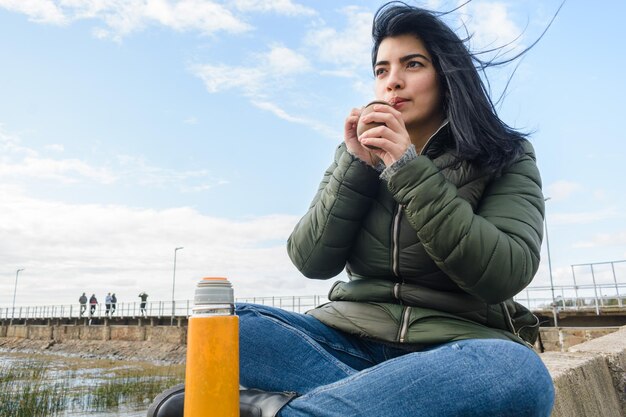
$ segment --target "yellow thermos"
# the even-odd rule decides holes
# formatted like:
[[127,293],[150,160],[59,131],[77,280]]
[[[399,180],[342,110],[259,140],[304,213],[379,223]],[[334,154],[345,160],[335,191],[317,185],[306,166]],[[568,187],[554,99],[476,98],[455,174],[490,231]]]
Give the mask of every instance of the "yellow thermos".
[[197,285],[195,292],[194,305],[188,326],[184,408],[184,417],[239,417],[239,348],[238,319],[234,311],[234,297],[231,283],[225,278],[203,278]]

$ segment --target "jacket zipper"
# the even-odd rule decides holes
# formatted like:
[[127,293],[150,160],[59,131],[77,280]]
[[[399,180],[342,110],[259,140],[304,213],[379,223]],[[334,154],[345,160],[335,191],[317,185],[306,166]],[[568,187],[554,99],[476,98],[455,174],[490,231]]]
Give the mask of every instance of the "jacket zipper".
[[[399,236],[401,215],[404,205],[398,203],[393,223],[392,244],[392,270],[395,276],[404,282],[400,276],[399,267]],[[400,325],[399,340],[400,343],[404,343],[408,330],[411,307],[405,306],[403,309],[401,321]],[[427,147],[433,138],[442,128],[448,124],[447,119],[429,138],[420,151],[418,155],[423,155]],[[396,299],[399,299],[399,291],[401,283],[395,283],[393,290],[393,294]]]
[[400,343],[404,343],[406,338],[406,334],[408,330],[409,324],[409,320],[411,311],[411,307],[406,306],[408,307],[404,307],[400,329],[399,340]]
[[399,236],[400,222],[403,206],[402,204],[398,204],[396,213],[394,217],[393,225],[392,240],[392,271],[396,277],[400,278],[399,267]]
[[[398,203],[396,213],[395,213],[393,222],[392,241],[392,269],[395,276],[401,279],[401,283],[396,283],[393,289],[393,294],[396,299],[400,300],[399,292],[400,290],[400,286],[403,280],[400,276],[399,269],[399,236],[400,222],[403,205]],[[410,307],[403,307],[403,308],[399,330],[398,339],[400,343],[404,342],[405,335],[408,329],[408,316],[410,313]]]
[[[392,271],[397,278],[401,278],[399,268],[399,243],[400,223],[402,212],[404,205],[399,203],[394,216],[392,234]],[[448,124],[447,119],[429,138],[419,153],[419,155],[424,154],[425,150],[432,140],[441,129]],[[397,300],[399,297],[399,286],[397,283],[393,291]]]

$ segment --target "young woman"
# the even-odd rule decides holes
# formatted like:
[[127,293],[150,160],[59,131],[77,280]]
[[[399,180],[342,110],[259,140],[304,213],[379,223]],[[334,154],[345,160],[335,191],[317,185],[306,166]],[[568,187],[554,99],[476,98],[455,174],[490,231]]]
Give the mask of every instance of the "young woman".
[[[242,416],[318,417],[371,416],[550,416],[554,394],[550,375],[530,345],[535,341],[538,323],[534,315],[510,299],[530,283],[538,267],[542,235],[543,199],[533,148],[522,134],[507,126],[498,117],[476,69],[476,61],[456,34],[431,12],[394,1],[382,7],[374,17],[372,58],[376,98],[391,105],[378,104],[359,122],[380,124],[358,136],[356,128],[362,109],[353,109],[345,120],[344,137],[310,207],[289,238],[288,253],[303,275],[320,280],[334,277],[345,268],[350,282],[336,282],[329,293],[330,302],[303,315],[258,305],[239,305],[241,384],[252,389],[241,390]],[[174,401],[181,392],[169,396]]]

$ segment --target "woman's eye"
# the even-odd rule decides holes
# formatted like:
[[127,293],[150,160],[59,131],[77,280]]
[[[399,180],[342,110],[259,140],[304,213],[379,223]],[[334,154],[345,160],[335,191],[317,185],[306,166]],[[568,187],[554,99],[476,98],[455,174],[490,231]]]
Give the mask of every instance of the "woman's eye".
[[414,68],[423,67],[423,64],[421,62],[417,61],[410,61],[407,63],[407,67],[410,68]]
[[375,76],[377,76],[377,77],[383,74],[384,74],[385,70],[384,68],[377,68],[375,71]]

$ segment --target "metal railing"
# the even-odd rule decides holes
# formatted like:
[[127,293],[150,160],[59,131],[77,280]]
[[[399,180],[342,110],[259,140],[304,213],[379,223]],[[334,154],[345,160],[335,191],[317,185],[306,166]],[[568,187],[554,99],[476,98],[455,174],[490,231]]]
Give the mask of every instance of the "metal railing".
[[[92,314],[89,304],[82,315],[80,304],[34,306],[0,307],[0,320],[57,319],[104,318],[130,318],[147,317],[152,318],[173,317],[190,317],[193,300],[181,300],[173,302],[169,301],[155,301],[147,302],[144,310],[142,311],[140,302],[116,303],[115,308],[107,312],[105,304],[97,304]],[[558,310],[594,310],[598,316],[601,312],[626,307],[626,283],[595,283],[597,284],[528,287],[516,296],[515,300],[532,310],[556,308]],[[327,296],[317,295],[308,296],[276,296],[237,298],[236,302],[254,303],[276,307],[291,311],[302,313],[328,301]],[[555,299],[551,298],[554,289]]]
[[626,283],[613,283],[599,284],[594,284],[553,286],[555,297],[553,301],[552,296],[552,287],[546,286],[528,287],[516,296],[515,300],[532,310],[557,308],[559,310],[594,310],[597,315],[603,311],[626,307]]
[[[0,320],[58,319],[107,318],[134,318],[143,317],[152,318],[173,317],[190,317],[193,304],[193,300],[182,300],[178,301],[158,301],[146,302],[145,308],[141,309],[141,302],[117,303],[115,307],[107,311],[106,304],[96,304],[92,311],[90,304],[82,311],[80,304],[53,305],[39,306],[21,306],[0,308]],[[236,302],[261,304],[280,308],[291,311],[302,313],[323,303],[328,301],[326,296],[313,295],[311,296],[281,296],[237,298]]]

